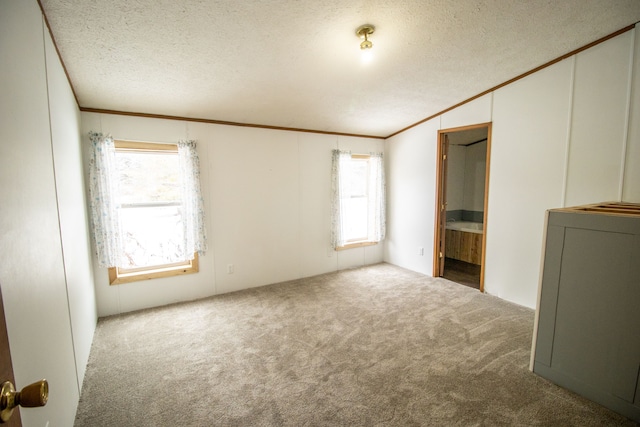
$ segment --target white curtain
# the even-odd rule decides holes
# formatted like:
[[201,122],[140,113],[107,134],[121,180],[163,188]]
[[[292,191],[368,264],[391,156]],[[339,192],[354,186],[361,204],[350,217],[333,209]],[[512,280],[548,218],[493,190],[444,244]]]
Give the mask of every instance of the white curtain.
[[369,185],[370,185],[368,205],[368,213],[369,217],[368,226],[368,240],[377,242],[383,240],[386,234],[386,195],[383,153],[370,153]]
[[101,267],[113,267],[123,265],[120,258],[122,237],[120,230],[117,205],[117,180],[111,178],[116,176],[116,166],[114,141],[111,136],[100,133],[90,132],[91,148],[89,168],[90,204],[93,233],[98,261]]
[[199,159],[196,149],[196,142],[192,140],[189,141],[179,141],[178,148],[181,181],[182,183],[182,204],[183,222],[185,241],[185,252],[189,259],[193,259],[195,251],[202,255],[207,250],[207,242],[205,224],[204,206],[200,184]]
[[335,248],[346,245],[346,236],[343,218],[347,204],[346,202],[350,196],[350,191],[349,187],[351,167],[351,151],[332,150],[332,191],[331,234],[331,246]]
[[[118,182],[114,139],[110,136],[99,133],[89,132],[92,147],[90,158],[90,200],[92,224],[98,262],[101,267],[121,267],[125,265],[122,256],[122,243],[123,239],[120,226],[118,203]],[[189,259],[193,259],[193,253],[205,254],[207,246],[203,202],[200,186],[199,162],[195,141],[179,141],[178,146],[182,200],[181,210],[183,217],[185,256]]]

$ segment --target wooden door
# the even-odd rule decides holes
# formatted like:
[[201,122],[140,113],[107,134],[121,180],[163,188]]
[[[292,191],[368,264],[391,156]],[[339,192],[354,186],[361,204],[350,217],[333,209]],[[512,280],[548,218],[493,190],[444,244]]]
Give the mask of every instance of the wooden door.
[[441,142],[442,146],[441,151],[441,155],[439,161],[441,162],[440,171],[441,176],[440,181],[439,220],[439,239],[438,258],[439,262],[438,267],[438,276],[441,277],[444,275],[446,244],[445,232],[446,226],[446,207],[447,203],[446,199],[448,154],[449,142],[449,138],[447,134],[444,134]]
[[[15,380],[13,372],[11,356],[8,339],[3,303],[1,288],[0,290],[0,384],[8,380],[15,384]],[[15,408],[9,421],[4,425],[11,427],[20,427],[22,426],[19,408]]]

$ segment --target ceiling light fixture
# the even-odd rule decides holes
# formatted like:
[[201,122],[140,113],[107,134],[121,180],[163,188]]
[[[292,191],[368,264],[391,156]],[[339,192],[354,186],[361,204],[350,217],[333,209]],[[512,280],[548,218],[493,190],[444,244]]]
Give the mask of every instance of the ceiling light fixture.
[[374,33],[375,29],[374,25],[368,24],[364,24],[356,29],[356,35],[364,40],[361,42],[360,47],[362,51],[367,50],[372,48],[373,46],[372,42],[368,40],[368,36]]

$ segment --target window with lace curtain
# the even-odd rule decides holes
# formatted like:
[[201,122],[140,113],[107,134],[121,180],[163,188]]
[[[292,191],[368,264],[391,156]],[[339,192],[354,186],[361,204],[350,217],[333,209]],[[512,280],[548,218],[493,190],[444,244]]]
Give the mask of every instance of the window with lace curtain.
[[161,277],[198,272],[198,253],[203,253],[205,247],[204,218],[200,193],[198,163],[193,141],[174,144],[164,144],[123,141],[116,141],[95,133],[91,138],[94,145],[90,167],[92,211],[94,235],[100,266],[108,267],[110,284],[116,284]]
[[332,245],[336,250],[340,250],[375,244],[385,238],[385,187],[382,153],[354,154],[348,151],[333,150],[332,173]]

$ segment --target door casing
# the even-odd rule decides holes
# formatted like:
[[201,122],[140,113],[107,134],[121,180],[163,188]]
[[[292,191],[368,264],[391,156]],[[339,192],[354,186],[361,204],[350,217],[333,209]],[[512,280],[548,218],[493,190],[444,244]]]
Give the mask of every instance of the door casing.
[[[12,363],[5,317],[2,295],[1,288],[0,291],[0,385],[6,381],[10,381],[14,384],[16,384],[13,371]],[[9,421],[5,423],[5,426],[12,427],[20,427],[22,426],[19,408],[15,408],[13,413]]]
[[446,222],[446,173],[447,169],[445,156],[447,152],[448,140],[447,135],[450,133],[482,128],[487,128],[487,147],[484,198],[483,229],[480,284],[479,290],[484,293],[485,262],[487,233],[488,229],[488,209],[489,187],[492,122],[483,123],[453,128],[439,130],[437,139],[438,143],[437,150],[436,175],[436,194],[435,215],[433,277],[441,277],[444,267],[445,230]]

